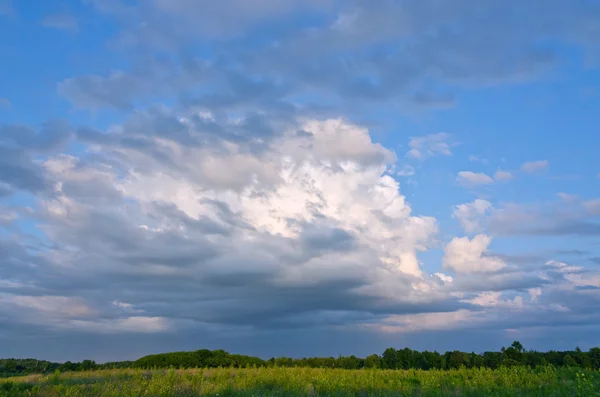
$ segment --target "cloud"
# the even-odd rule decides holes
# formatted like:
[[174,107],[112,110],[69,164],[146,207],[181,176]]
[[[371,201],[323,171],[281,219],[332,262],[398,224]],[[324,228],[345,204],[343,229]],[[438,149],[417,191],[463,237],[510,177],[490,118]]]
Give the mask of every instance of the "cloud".
[[[445,247],[441,265],[456,274],[427,273],[418,255],[436,246],[437,223],[434,218],[414,214],[391,174],[395,160],[394,153],[372,140],[368,129],[343,119],[300,119],[270,133],[240,135],[244,117],[232,120],[193,111],[138,112],[128,121],[103,131],[81,130],[75,135],[88,149],[77,154],[62,154],[63,142],[52,138],[41,143],[35,129],[26,134],[6,134],[5,146],[38,148],[30,151],[48,153],[38,164],[47,190],[37,192],[36,210],[16,212],[16,216],[37,224],[45,239],[27,243],[36,253],[24,248],[24,241],[0,241],[4,261],[0,277],[0,314],[15,326],[25,326],[40,335],[102,335],[117,339],[129,335],[182,335],[191,330],[217,335],[228,333],[245,335],[252,340],[272,331],[284,334],[299,329],[336,333],[341,329],[412,335],[416,332],[523,327],[548,323],[547,314],[552,312],[556,323],[571,323],[580,315],[593,322],[587,306],[578,308],[574,300],[597,283],[596,274],[550,265],[513,268],[505,255],[490,253],[491,236],[455,237]],[[479,233],[487,216],[492,218],[507,207],[493,208],[489,202],[480,199],[454,207],[454,214],[468,232]],[[252,138],[265,137],[257,149]],[[501,315],[511,309],[512,319]]]
[[578,196],[569,194],[562,192],[560,192],[556,194],[560,199],[566,203],[574,203],[578,201],[579,200]]
[[487,185],[495,183],[491,177],[484,173],[477,173],[469,171],[462,171],[458,173],[457,182],[461,185],[468,187],[473,187],[481,185]]
[[448,330],[464,328],[466,324],[472,324],[479,323],[483,319],[475,313],[464,309],[452,312],[428,313],[424,313],[412,315],[397,315],[386,318],[382,323],[378,324],[367,325],[368,328],[372,328],[384,333],[403,333],[438,330]]
[[[52,245],[42,249],[43,271],[54,276],[40,281],[43,289],[92,303],[97,316],[70,319],[69,326],[92,333],[96,324],[99,332],[137,331],[149,320],[157,332],[176,329],[184,319],[198,326],[273,328],[307,326],[298,319],[318,311],[391,314],[459,308],[450,300],[441,301],[445,284],[427,278],[416,255],[433,245],[438,226],[434,218],[414,215],[394,179],[385,174],[394,158],[392,153],[370,139],[369,130],[340,119],[302,121],[270,139],[262,151],[247,151],[250,143],[221,133],[212,144],[185,144],[189,138],[200,142],[205,131],[189,127],[186,135],[153,135],[128,123],[95,140],[85,155],[53,155],[42,163],[47,180],[52,182],[52,194],[40,194],[36,218]],[[43,317],[39,325],[56,329],[55,322]],[[21,275],[21,279],[34,280],[34,275]],[[130,316],[141,312],[147,320]],[[106,285],[121,286],[106,292]]]
[[487,159],[479,157],[474,155],[470,155],[469,157],[469,161],[473,162],[477,162],[481,163],[485,165],[486,165],[490,162]]
[[595,199],[583,202],[582,204],[585,209],[589,214],[593,216],[597,216],[600,215],[600,198],[596,199]]
[[[396,153],[374,139],[387,125],[375,123],[372,130],[354,120],[371,120],[369,115],[406,113],[454,105],[462,89],[533,81],[563,62],[566,53],[545,45],[547,40],[586,55],[596,51],[598,11],[585,2],[545,1],[543,14],[534,6],[511,8],[497,1],[479,7],[466,0],[449,3],[426,0],[421,2],[241,1],[202,2],[188,0],[142,2],[88,0],[85,4],[111,25],[107,47],[119,55],[118,63],[59,81],[57,92],[78,108],[95,110],[103,121],[94,127],[55,121],[38,127],[7,125],[0,132],[0,213],[0,278],[0,333],[11,341],[0,353],[31,351],[33,345],[60,355],[79,345],[78,354],[107,355],[107,339],[115,355],[145,353],[150,349],[192,349],[200,337],[207,346],[252,349],[263,354],[286,354],[291,345],[336,354],[348,340],[373,341],[359,346],[371,353],[374,345],[395,342],[381,332],[401,332],[407,341],[456,330],[471,342],[500,329],[542,328],[537,339],[562,326],[598,324],[597,272],[576,270],[578,263],[554,266],[538,254],[490,251],[491,235],[595,235],[598,231],[594,198],[551,204],[490,204],[483,199],[453,207],[453,213],[471,237],[448,236],[441,264],[434,258],[439,245],[437,219],[415,210],[395,177],[415,174],[413,167],[396,167]],[[455,145],[450,134],[440,133],[410,138],[408,158],[451,156]],[[492,176],[463,170],[456,180],[471,188],[507,179],[515,172],[501,171]],[[76,29],[79,16],[74,21],[48,20],[53,27]]]
[[46,16],[41,22],[42,26],[63,30],[74,32],[78,31],[79,26],[78,21],[76,17],[70,14],[64,13],[60,14],[51,14]]
[[477,199],[472,202],[458,205],[453,208],[453,217],[459,220],[466,233],[475,233],[481,231],[482,227],[481,222],[484,215],[490,210],[492,206],[490,202],[482,199]]
[[415,173],[415,168],[409,165],[404,165],[396,174],[399,176],[405,177],[409,176],[413,176]]
[[549,166],[549,162],[546,160],[541,160],[539,161],[532,161],[524,163],[521,168],[522,171],[528,173],[532,173],[539,172],[539,171],[547,169]]
[[[219,4],[205,0],[198,1],[188,0],[158,0],[147,6],[137,8],[124,2],[118,1],[106,2],[102,0],[90,0],[89,2],[100,12],[111,15],[131,23],[133,17],[143,17],[150,26],[131,26],[130,35],[153,42],[161,42],[183,38],[203,36],[218,38],[236,36],[253,28],[260,23],[285,18],[290,18],[296,12],[305,12],[315,10],[328,9],[329,0],[321,1],[312,0],[306,1],[293,0],[284,3],[274,0],[264,0],[257,3],[249,4],[242,0],[228,0]],[[152,26],[159,21],[168,26]],[[215,22],[215,18],[219,18],[219,23]]]
[[513,175],[511,172],[499,170],[500,171],[496,171],[494,175],[494,179],[497,181],[508,181],[512,180],[514,176]]
[[444,155],[448,156],[452,155],[450,146],[447,142],[450,136],[448,133],[437,133],[419,137],[412,137],[409,142],[410,149],[405,156],[417,159],[422,159],[437,155]]
[[[374,5],[358,0],[342,3],[330,1],[290,1],[283,5],[271,0],[249,6],[238,0],[228,0],[218,4],[180,0],[170,2],[158,1],[143,5],[120,1],[105,2],[95,0],[87,2],[97,11],[113,19],[119,31],[109,44],[125,51],[132,67],[114,74],[79,76],[63,81],[59,91],[78,107],[129,109],[136,102],[149,100],[149,96],[163,96],[192,103],[232,108],[255,106],[260,102],[263,110],[297,111],[318,109],[329,117],[339,116],[332,109],[350,114],[367,109],[381,109],[409,111],[413,108],[448,106],[454,102],[455,90],[466,87],[478,87],[504,83],[517,83],[534,79],[556,66],[564,55],[540,44],[545,37],[553,37],[558,43],[592,52],[597,46],[593,42],[596,10],[584,1],[576,6],[556,1],[546,2],[544,16],[527,6],[519,10],[517,17],[501,3],[490,4],[486,9],[474,9],[469,1],[463,0],[451,7],[429,0],[416,4],[379,3]],[[205,45],[209,40],[219,59],[210,59],[188,53],[189,45]],[[148,54],[157,52],[171,54],[158,60]],[[311,98],[299,107],[291,98]],[[252,46],[239,46],[239,37],[245,37]],[[261,27],[269,26],[269,34],[263,38]],[[499,37],[497,31],[510,32]],[[432,35],[431,31],[444,33]]]
[[443,265],[446,268],[450,268],[460,273],[489,272],[493,272],[503,268],[507,265],[501,259],[493,256],[487,256],[486,252],[492,239],[488,236],[484,234],[479,234],[474,237],[470,241],[468,237],[454,238],[447,245],[444,250]]
[[560,203],[551,202],[531,204],[520,204],[510,203],[496,209],[492,212],[487,220],[489,231],[495,235],[518,236],[553,236],[572,235],[587,236],[600,234],[600,224],[597,220],[597,212],[595,212],[595,200],[590,200],[585,202],[575,201],[566,202],[562,199]]
[[70,329],[77,331],[82,331],[105,334],[126,333],[163,333],[170,330],[171,326],[168,319],[157,317],[134,316],[112,320],[98,320],[94,321],[80,320],[74,320],[70,321],[64,325]]
[[490,291],[488,292],[484,292],[479,294],[475,297],[468,300],[468,302],[479,306],[488,307],[501,307],[504,309],[520,309],[524,306],[522,296],[517,296],[511,300],[502,300],[501,297],[502,293],[497,291]]
[[95,75],[83,76],[66,79],[58,84],[58,93],[67,98],[78,107],[85,108],[100,108],[105,107],[126,108],[130,108],[132,99],[139,96],[152,93],[151,82],[138,76],[118,71],[114,71],[109,76],[105,77]]
[[96,314],[94,310],[81,299],[76,297],[56,296],[31,296],[17,295],[23,288],[18,285],[13,285],[10,291],[15,294],[0,293],[0,313],[19,323],[24,323],[32,325],[43,325],[52,328],[59,326],[69,320],[90,318]]

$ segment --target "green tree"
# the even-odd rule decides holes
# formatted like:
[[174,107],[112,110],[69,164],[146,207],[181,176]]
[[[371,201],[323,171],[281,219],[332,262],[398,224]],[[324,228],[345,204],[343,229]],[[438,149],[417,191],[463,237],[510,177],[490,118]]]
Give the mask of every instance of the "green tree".
[[378,354],[373,354],[366,357],[364,363],[364,367],[367,368],[377,368],[377,369],[381,368],[382,364],[381,359]]

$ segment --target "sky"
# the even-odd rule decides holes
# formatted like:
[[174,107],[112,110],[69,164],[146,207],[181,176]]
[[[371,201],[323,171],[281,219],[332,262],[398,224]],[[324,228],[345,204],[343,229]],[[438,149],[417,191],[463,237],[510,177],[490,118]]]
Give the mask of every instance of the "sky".
[[597,345],[600,328],[600,79],[600,0],[451,1],[355,0],[56,0],[0,0],[0,235],[0,357],[31,357],[60,361],[90,359],[98,361],[134,359],[151,353],[208,348],[260,356],[365,356],[392,347],[425,350],[495,351],[517,339],[528,349],[588,349]]

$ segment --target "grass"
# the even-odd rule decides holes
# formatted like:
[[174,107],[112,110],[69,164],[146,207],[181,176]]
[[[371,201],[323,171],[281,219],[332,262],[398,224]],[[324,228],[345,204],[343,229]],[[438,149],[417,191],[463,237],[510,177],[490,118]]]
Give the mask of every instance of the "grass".
[[281,397],[286,396],[408,396],[523,397],[529,396],[560,397],[600,397],[600,371],[566,368],[557,369],[552,367],[534,369],[514,367],[495,370],[483,369],[462,369],[449,371],[391,370],[357,370],[294,368],[156,370],[148,371],[131,369],[79,372],[11,378],[0,380],[0,397],[42,396],[97,397],[126,397],[143,396],[162,397],[209,396],[213,397],[240,396],[254,397],[263,396]]

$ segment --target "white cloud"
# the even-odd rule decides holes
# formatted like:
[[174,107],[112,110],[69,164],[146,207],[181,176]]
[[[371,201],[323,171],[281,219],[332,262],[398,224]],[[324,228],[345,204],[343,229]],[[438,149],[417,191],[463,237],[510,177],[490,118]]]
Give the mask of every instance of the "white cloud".
[[432,275],[438,278],[444,283],[445,283],[449,284],[453,282],[453,278],[440,272],[437,272]]
[[[399,183],[388,174],[395,158],[392,152],[371,141],[368,130],[343,120],[324,121],[306,120],[285,128],[257,151],[248,151],[243,142],[225,141],[213,146],[184,144],[171,137],[154,137],[144,129],[113,128],[104,141],[96,141],[88,153],[94,157],[54,156],[44,162],[44,168],[54,183],[54,195],[41,203],[48,238],[74,248],[47,252],[43,257],[65,276],[97,281],[120,276],[150,281],[154,287],[138,288],[132,285],[127,297],[111,296],[97,307],[111,307],[110,314],[137,313],[143,308],[144,317],[158,318],[183,316],[211,323],[258,321],[254,311],[265,311],[268,321],[283,321],[282,307],[297,307],[300,312],[312,312],[314,303],[293,291],[299,289],[316,292],[347,307],[355,304],[348,301],[349,288],[355,297],[367,296],[414,305],[425,304],[451,281],[447,275],[439,279],[424,276],[417,254],[434,245],[437,228],[436,218],[413,215],[411,207],[399,190]],[[174,289],[184,288],[189,282],[187,294],[231,294],[238,297],[227,302],[205,303],[206,297],[199,297],[198,303],[165,306],[145,305],[149,301],[170,300]],[[97,323],[99,330],[116,332],[127,325],[119,322],[105,323],[98,319],[77,319],[77,329],[92,330]],[[124,133],[130,140],[145,139],[145,145],[119,145],[119,139]],[[192,125],[186,131],[193,140],[203,132]],[[256,301],[256,309],[247,309],[245,302],[249,299]],[[258,283],[261,293],[257,298],[253,286]],[[83,238],[92,233],[99,238]],[[244,287],[230,289],[229,284]]]
[[573,266],[563,262],[553,260],[549,260],[551,261],[546,262],[546,265],[551,267],[562,273],[572,273],[579,272],[583,270],[583,268],[579,266]]
[[[26,323],[54,327],[58,324],[63,323],[72,319],[81,319],[90,318],[97,315],[97,311],[92,308],[77,297],[54,296],[9,295],[0,293],[0,313],[7,315],[14,316],[13,320],[21,321]],[[12,285],[17,291],[25,285],[22,284],[18,286]]]
[[387,333],[401,333],[436,330],[449,330],[470,326],[485,321],[484,316],[467,310],[460,310],[451,312],[425,313],[389,316],[378,324],[369,324],[364,327]]
[[72,320],[64,324],[64,327],[72,330],[89,332],[110,334],[119,333],[156,333],[165,332],[173,329],[168,319],[160,317],[133,316],[129,317],[110,320]]
[[491,177],[484,173],[476,173],[469,171],[462,171],[458,173],[457,182],[463,186],[472,187],[480,185],[484,185],[493,184],[494,180]]
[[469,161],[474,162],[478,162],[482,164],[486,165],[489,163],[488,159],[482,158],[474,155],[470,155],[469,157]]
[[447,245],[444,251],[443,264],[444,268],[450,268],[459,273],[476,273],[493,272],[501,269],[507,265],[499,258],[492,256],[487,256],[486,252],[491,242],[492,238],[484,234],[479,234],[474,237],[470,241],[468,237],[454,238]]
[[537,287],[533,288],[527,289],[530,296],[530,299],[533,301],[537,300],[538,297],[542,295],[542,290],[540,287]]
[[481,231],[482,227],[481,223],[484,215],[492,208],[492,204],[488,201],[480,199],[477,199],[472,202],[458,205],[453,208],[453,217],[459,220],[466,233],[475,233]]
[[547,169],[549,166],[549,162],[546,160],[541,160],[537,161],[534,161],[526,162],[522,165],[521,170],[527,173],[534,173],[543,170]]
[[494,175],[494,179],[497,181],[508,181],[512,180],[514,176],[513,175],[511,172],[499,170],[500,171],[496,171]]
[[444,155],[448,156],[452,155],[450,145],[447,141],[451,136],[447,133],[438,133],[417,137],[412,137],[409,142],[410,149],[405,156],[417,159],[425,159],[425,158],[437,155]]
[[132,304],[118,301],[114,301],[113,300],[112,305],[120,309],[124,312],[133,313],[139,313],[143,312],[143,310],[135,309],[135,308]]
[[501,300],[502,292],[496,291],[488,291],[480,293],[475,297],[470,299],[464,300],[466,302],[485,307],[499,307],[505,309],[520,309],[524,307],[524,304],[522,296],[517,296],[513,299]]
[[413,176],[415,173],[415,168],[409,165],[405,165],[403,168],[396,173],[399,176],[405,177],[408,176]]

